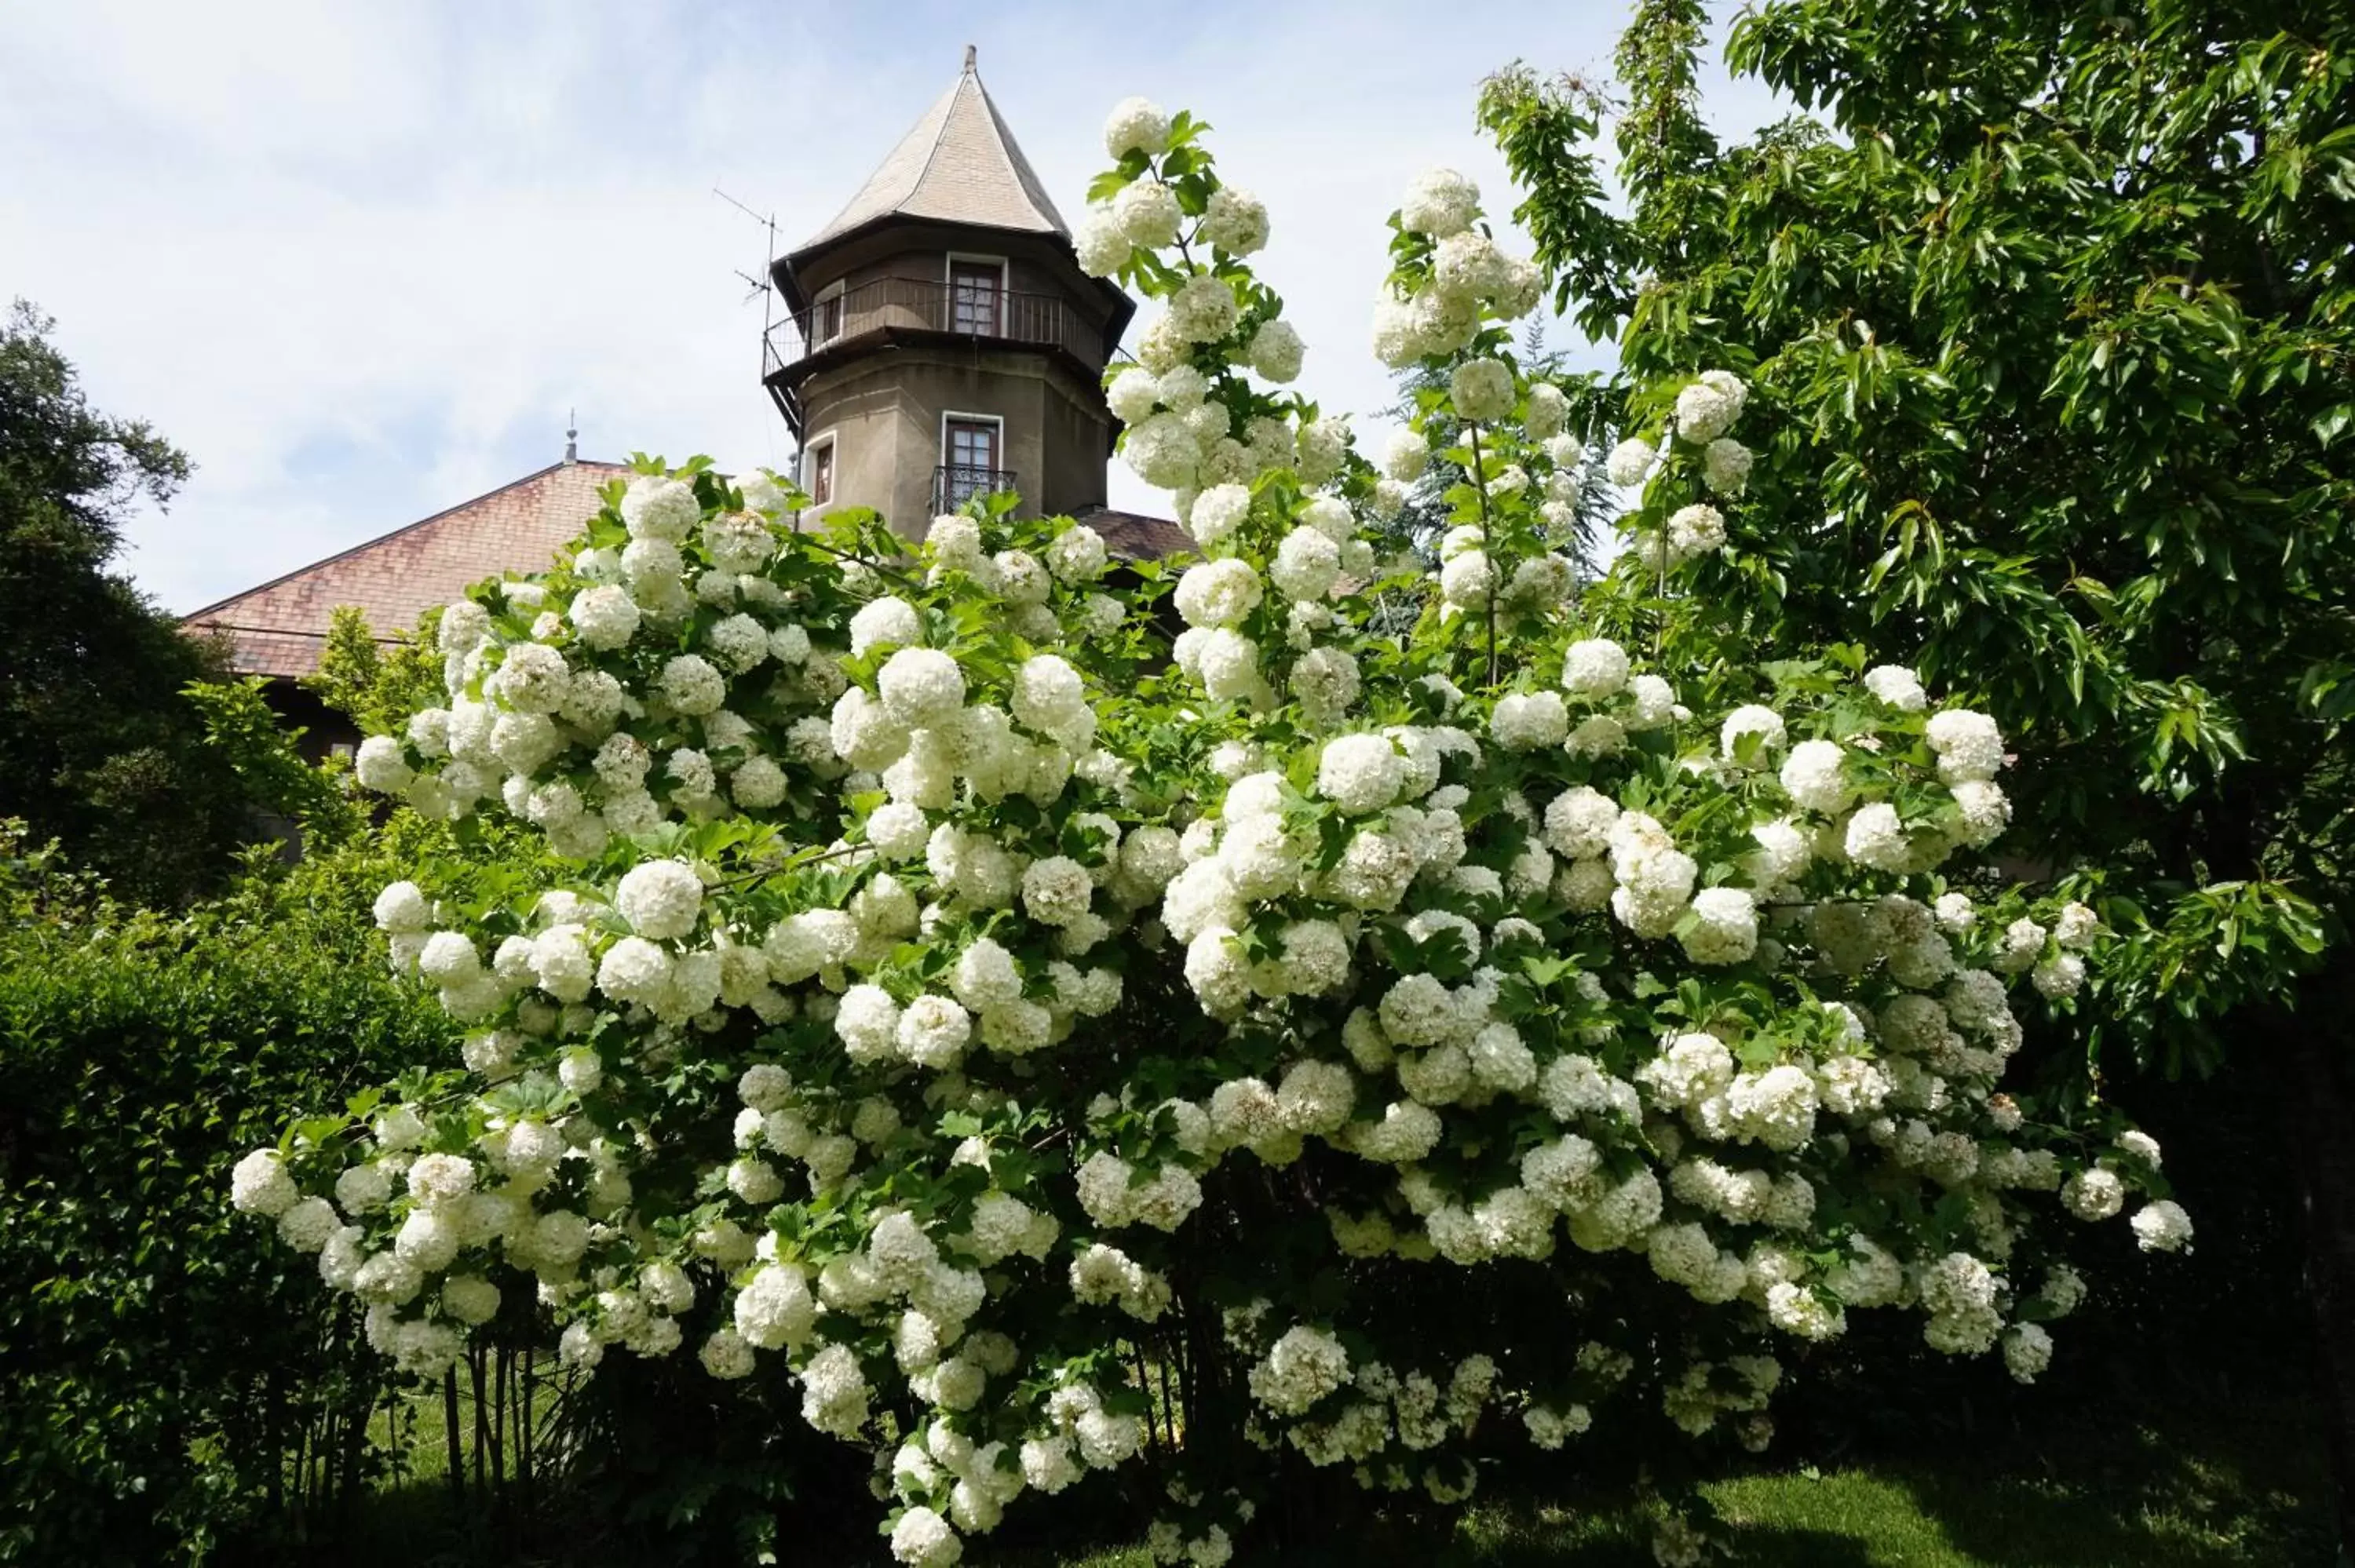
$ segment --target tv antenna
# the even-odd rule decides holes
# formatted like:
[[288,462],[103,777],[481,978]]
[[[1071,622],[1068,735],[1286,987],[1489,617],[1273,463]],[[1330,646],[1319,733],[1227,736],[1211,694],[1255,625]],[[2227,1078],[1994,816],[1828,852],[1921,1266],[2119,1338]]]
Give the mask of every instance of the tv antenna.
[[757,272],[749,272],[740,269],[731,269],[732,272],[748,286],[748,291],[741,302],[748,303],[756,296],[763,302],[762,340],[764,347],[773,323],[773,308],[774,291],[767,274],[768,267],[776,256],[776,222],[774,215],[760,213],[714,185],[712,193],[762,227],[766,234],[766,245]]
[[[765,245],[756,272],[730,269],[749,289],[740,303],[749,303],[754,296],[761,298],[764,309],[761,335],[762,355],[761,373],[764,380],[769,371],[770,336],[775,325],[773,308],[776,292],[770,276],[770,266],[778,255],[776,219],[773,213],[761,213],[714,185],[712,193],[762,227],[765,232]],[[770,432],[772,452],[774,453],[774,422],[763,422]],[[797,466],[799,459],[798,445],[792,464]]]

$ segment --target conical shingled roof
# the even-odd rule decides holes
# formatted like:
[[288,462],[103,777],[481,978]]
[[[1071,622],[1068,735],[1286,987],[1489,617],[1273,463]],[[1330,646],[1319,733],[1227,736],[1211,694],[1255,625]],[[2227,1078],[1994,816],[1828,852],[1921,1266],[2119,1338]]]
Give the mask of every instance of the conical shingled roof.
[[969,47],[962,76],[913,126],[841,213],[793,252],[796,258],[833,239],[888,217],[905,217],[1070,237],[1070,231],[979,79],[974,51]]

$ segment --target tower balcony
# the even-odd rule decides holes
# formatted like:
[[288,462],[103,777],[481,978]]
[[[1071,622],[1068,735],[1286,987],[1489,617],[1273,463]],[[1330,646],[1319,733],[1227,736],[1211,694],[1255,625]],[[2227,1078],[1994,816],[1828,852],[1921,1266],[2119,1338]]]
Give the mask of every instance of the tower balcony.
[[954,512],[976,496],[1018,489],[1017,477],[1013,471],[950,464],[935,468],[930,505],[933,515]]
[[888,277],[875,279],[819,301],[773,325],[763,344],[763,381],[795,433],[802,429],[801,384],[812,374],[898,341],[969,341],[978,345],[1041,349],[1066,356],[1092,380],[1100,373],[1105,349],[1104,328],[1091,324],[1061,297],[927,280]]

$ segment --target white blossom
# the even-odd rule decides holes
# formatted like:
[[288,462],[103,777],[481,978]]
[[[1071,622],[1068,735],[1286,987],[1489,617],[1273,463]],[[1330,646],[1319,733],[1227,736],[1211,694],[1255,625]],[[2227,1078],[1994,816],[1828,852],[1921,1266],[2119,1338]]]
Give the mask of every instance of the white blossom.
[[1561,684],[1572,696],[1593,703],[1614,696],[1627,685],[1631,662],[1624,648],[1608,639],[1586,639],[1572,642],[1566,653]]
[[1940,777],[1949,783],[1990,780],[2004,763],[2003,743],[1994,721],[1982,714],[1952,708],[1933,715],[1925,727],[1925,736],[1932,750],[1937,754]]
[[2159,1200],[2147,1205],[2134,1215],[2130,1224],[2139,1247],[2145,1251],[2189,1251],[2192,1234],[2192,1224],[2185,1211],[2172,1201]]
[[1605,459],[1605,474],[1611,483],[1625,489],[1643,483],[1657,459],[1657,451],[1649,442],[1638,438],[1630,438],[1616,444]]
[[1926,705],[1926,694],[1918,678],[1911,669],[1900,665],[1885,664],[1871,668],[1863,678],[1863,683],[1878,701],[1901,712],[1921,712]]
[[1470,423],[1491,423],[1504,417],[1511,408],[1514,393],[1512,376],[1508,366],[1496,360],[1475,360],[1457,366],[1451,376],[1450,399],[1459,418]]
[[638,935],[656,941],[685,937],[696,927],[703,899],[703,885],[691,867],[678,861],[649,860],[634,867],[622,878],[615,894],[614,907]]
[[1147,178],[1124,186],[1114,198],[1110,216],[1123,236],[1134,246],[1155,250],[1170,245],[1177,239],[1182,215],[1177,196],[1167,185]]
[[1437,239],[1458,234],[1467,228],[1478,209],[1478,192],[1476,184],[1452,169],[1433,168],[1416,177],[1401,205],[1401,221],[1405,228]]
[[1105,123],[1103,138],[1107,154],[1116,161],[1135,152],[1156,157],[1167,150],[1171,127],[1170,117],[1159,106],[1139,96],[1124,99],[1114,108]]
[[[1209,198],[1199,229],[1200,238],[1233,257],[1252,255],[1264,247],[1270,233],[1269,217],[1264,205],[1248,192],[1231,185],[1221,185]],[[1271,379],[1286,380],[1291,377],[1272,376]]]

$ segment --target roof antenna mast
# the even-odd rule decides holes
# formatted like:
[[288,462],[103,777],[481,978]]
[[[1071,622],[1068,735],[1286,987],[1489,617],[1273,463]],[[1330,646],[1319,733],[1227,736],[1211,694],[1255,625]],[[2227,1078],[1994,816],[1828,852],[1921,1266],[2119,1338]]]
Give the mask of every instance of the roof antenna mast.
[[[754,297],[762,298],[763,305],[762,337],[764,357],[767,351],[769,334],[773,325],[773,289],[768,276],[769,266],[777,255],[777,228],[774,215],[758,212],[715,185],[711,188],[714,194],[763,227],[766,232],[766,245],[757,272],[748,272],[739,269],[730,269],[749,288],[741,302],[748,302]],[[764,375],[768,368],[764,362],[762,368]]]
[[563,460],[566,465],[577,464],[577,409],[568,409],[567,439]]

